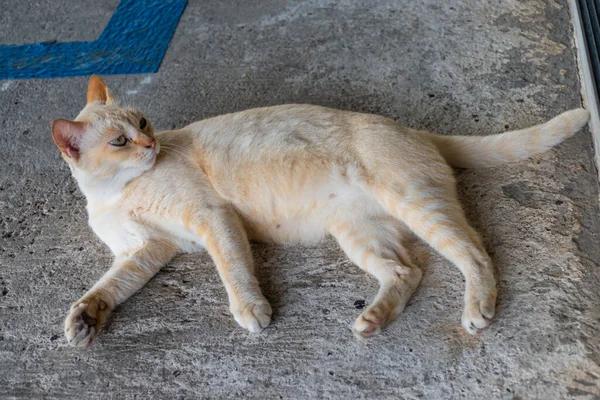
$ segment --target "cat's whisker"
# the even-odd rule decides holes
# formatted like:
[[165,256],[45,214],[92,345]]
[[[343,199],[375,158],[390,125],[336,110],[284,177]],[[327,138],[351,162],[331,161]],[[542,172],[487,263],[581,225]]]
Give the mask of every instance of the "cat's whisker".
[[165,153],[169,153],[170,152],[180,155],[184,157],[187,157],[188,155],[180,151],[179,151],[172,149],[167,148],[166,150],[165,148]]
[[187,149],[185,147],[177,145],[170,143],[165,144],[161,143],[161,147],[164,146],[178,150],[183,151],[185,152]]
[[188,157],[188,154],[184,153],[183,151],[177,150],[173,148],[168,147],[161,144],[161,151],[165,151],[164,150],[173,152],[178,154],[184,157]]

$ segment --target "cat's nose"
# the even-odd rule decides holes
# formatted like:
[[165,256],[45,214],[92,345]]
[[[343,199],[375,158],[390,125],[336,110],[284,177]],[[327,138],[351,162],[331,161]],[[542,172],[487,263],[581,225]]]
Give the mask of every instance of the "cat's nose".
[[155,139],[151,139],[151,141],[144,147],[154,149],[156,146],[156,141]]

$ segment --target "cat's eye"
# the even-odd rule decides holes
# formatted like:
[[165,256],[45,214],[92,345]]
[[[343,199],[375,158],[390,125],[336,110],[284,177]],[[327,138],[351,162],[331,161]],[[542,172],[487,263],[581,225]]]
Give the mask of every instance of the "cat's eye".
[[139,128],[142,130],[146,128],[147,124],[147,120],[143,117],[142,117],[139,123]]
[[120,136],[110,142],[111,145],[120,147],[125,145],[127,141],[126,137],[122,135],[123,136]]

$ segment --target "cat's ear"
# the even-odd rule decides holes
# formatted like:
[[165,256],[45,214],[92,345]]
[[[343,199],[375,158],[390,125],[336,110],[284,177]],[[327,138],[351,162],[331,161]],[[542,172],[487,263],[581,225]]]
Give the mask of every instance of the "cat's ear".
[[89,82],[88,86],[87,99],[87,104],[98,101],[105,104],[112,104],[115,100],[110,91],[107,87],[104,82],[100,77],[96,75],[92,75]]
[[86,129],[86,125],[82,122],[63,119],[58,119],[51,122],[52,136],[55,143],[61,152],[69,158],[77,161],[80,156],[80,148],[81,140]]

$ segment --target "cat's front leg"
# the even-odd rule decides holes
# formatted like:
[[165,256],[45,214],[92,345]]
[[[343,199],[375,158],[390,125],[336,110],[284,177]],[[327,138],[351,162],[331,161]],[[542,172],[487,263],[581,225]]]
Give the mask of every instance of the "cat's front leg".
[[177,249],[173,244],[163,241],[149,241],[141,248],[124,257],[117,257],[112,267],[83,297],[73,304],[65,321],[65,335],[70,345],[80,347],[89,346],[100,331],[104,322],[112,310],[118,305],[123,302],[144,286],[176,253]]
[[251,251],[248,239],[242,223],[236,212],[228,208],[220,209],[202,217],[193,228],[204,242],[207,250],[213,259],[227,292],[230,304],[230,310],[238,324],[251,332],[259,332],[268,326],[271,320],[272,310],[270,305],[262,293],[255,275]]

